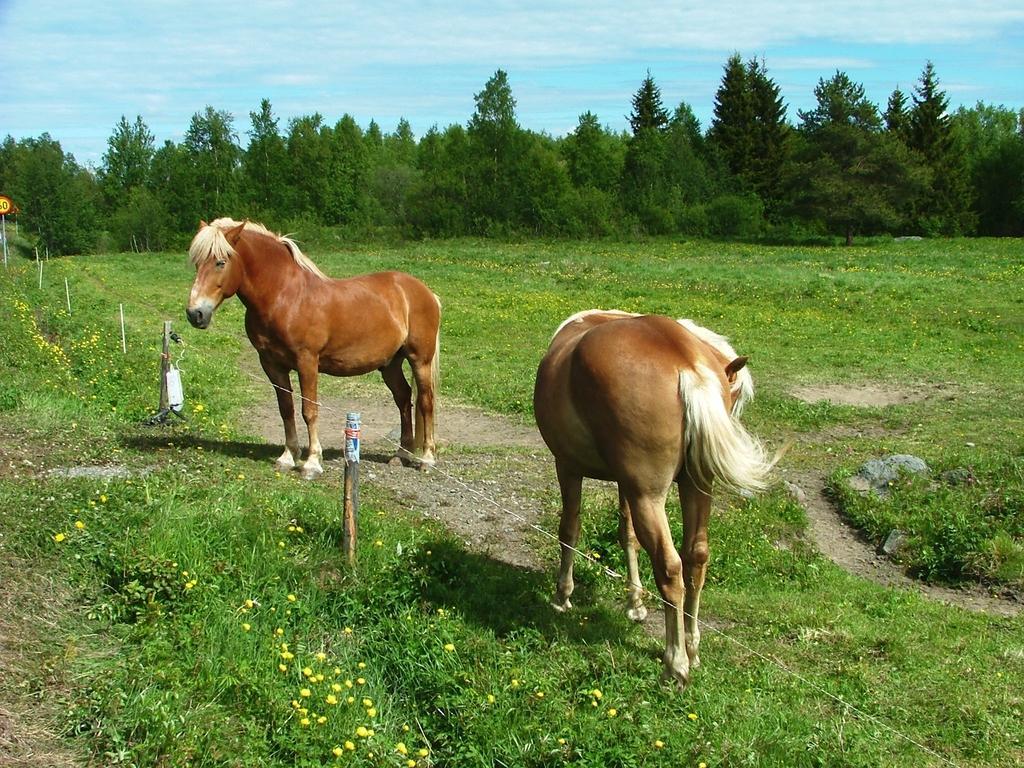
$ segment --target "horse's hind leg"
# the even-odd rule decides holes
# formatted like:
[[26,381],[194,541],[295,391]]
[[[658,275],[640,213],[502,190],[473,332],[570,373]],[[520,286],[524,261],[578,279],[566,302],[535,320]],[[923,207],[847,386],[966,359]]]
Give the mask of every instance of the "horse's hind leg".
[[639,546],[634,532],[629,508],[624,495],[620,489],[619,494],[619,540],[626,556],[628,591],[626,614],[631,620],[639,622],[644,620],[647,615],[647,610],[642,601],[643,589],[639,578],[637,552]]
[[560,567],[555,597],[552,602],[553,607],[560,611],[565,611],[571,608],[570,596],[574,590],[573,567],[574,555],[580,532],[580,522],[579,518],[581,501],[582,477],[568,471],[561,463],[556,460],[556,471],[560,488],[562,503],[562,510],[559,528],[560,554]]
[[681,551],[685,592],[684,617],[687,654],[694,669],[700,665],[699,655],[700,633],[698,617],[701,591],[705,580],[709,551],[707,528],[711,504],[711,496],[699,490],[685,472],[678,483],[681,507],[683,512],[684,536]]
[[689,683],[690,665],[684,642],[683,612],[681,608],[684,594],[681,559],[674,547],[665,512],[665,492],[656,497],[645,493],[632,492],[626,488],[626,497],[638,541],[651,558],[655,579],[664,602],[666,636],[663,660],[665,675],[674,679],[679,687],[684,688]]
[[393,396],[394,401],[399,410],[401,430],[399,458],[406,464],[412,457],[415,449],[414,442],[411,389],[402,368],[403,360],[400,356],[395,356],[381,371],[382,376]]
[[293,395],[289,371],[280,368],[261,358],[260,362],[266,374],[274,387],[285,434],[285,447],[283,452],[276,462],[277,469],[284,471],[294,469],[299,458],[299,447],[295,419]]

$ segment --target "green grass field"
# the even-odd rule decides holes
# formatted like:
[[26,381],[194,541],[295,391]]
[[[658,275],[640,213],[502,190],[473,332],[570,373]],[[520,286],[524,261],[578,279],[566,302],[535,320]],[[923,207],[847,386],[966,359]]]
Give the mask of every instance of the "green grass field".
[[[0,658],[0,718],[53,737],[34,746],[51,750],[50,764],[167,766],[687,765],[728,766],[1019,765],[1024,759],[1024,621],[971,613],[847,575],[803,540],[804,512],[779,491],[757,499],[719,498],[711,528],[712,561],[703,601],[703,667],[682,695],[659,683],[661,642],[621,616],[621,586],[590,564],[578,564],[579,611],[561,616],[548,607],[556,566],[543,573],[515,569],[473,553],[372,486],[364,486],[359,567],[350,571],[339,559],[338,477],[307,484],[273,473],[272,451],[250,433],[246,416],[267,387],[239,369],[246,342],[239,302],[224,304],[208,332],[189,329],[182,314],[192,276],[184,254],[119,254],[50,261],[40,291],[35,266],[16,259],[0,280],[0,459],[0,579],[9,586],[0,626],[17,650]],[[727,335],[750,360],[759,395],[745,416],[747,427],[773,445],[797,438],[785,464],[828,473],[849,517],[877,541],[894,527],[910,532],[905,563],[923,577],[1019,592],[1024,588],[1022,243],[1016,240],[876,243],[848,249],[693,243],[608,244],[447,242],[306,249],[329,275],[398,267],[422,277],[443,299],[444,397],[529,420],[533,373],[553,330],[569,313],[594,306],[686,316]],[[961,486],[907,480],[881,502],[846,493],[842,480],[869,457],[914,452],[938,472],[965,466],[975,481]],[[182,335],[188,423],[164,428],[138,426],[155,408],[161,320],[171,318]],[[823,384],[864,385],[929,396],[871,409],[804,402],[791,395],[796,387]],[[583,546],[620,568],[612,508],[600,508],[585,516]],[[103,479],[47,474],[47,470],[86,464],[117,465],[133,474]],[[125,307],[128,353],[121,353],[118,305]]]

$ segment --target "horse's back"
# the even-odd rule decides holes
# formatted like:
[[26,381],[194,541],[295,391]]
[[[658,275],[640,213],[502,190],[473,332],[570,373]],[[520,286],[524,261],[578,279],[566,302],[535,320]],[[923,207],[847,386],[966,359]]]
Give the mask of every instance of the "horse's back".
[[684,443],[684,407],[680,391],[680,372],[702,361],[707,354],[703,343],[675,321],[662,316],[631,316],[600,314],[561,327],[540,366],[535,394],[535,410],[541,434],[557,458],[575,465],[586,476],[621,480],[623,473],[649,473],[658,483],[675,476],[682,464]]

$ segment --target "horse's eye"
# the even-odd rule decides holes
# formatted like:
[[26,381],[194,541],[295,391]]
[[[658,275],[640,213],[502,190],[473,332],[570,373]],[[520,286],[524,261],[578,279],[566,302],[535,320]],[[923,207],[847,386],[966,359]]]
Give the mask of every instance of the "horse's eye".
[[215,265],[217,269],[222,269],[226,266],[226,261],[222,260],[215,261]]

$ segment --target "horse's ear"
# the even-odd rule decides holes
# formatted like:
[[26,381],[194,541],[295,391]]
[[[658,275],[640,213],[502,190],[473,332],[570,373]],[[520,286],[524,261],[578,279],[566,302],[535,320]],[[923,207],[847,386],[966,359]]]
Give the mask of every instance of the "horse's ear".
[[243,222],[228,230],[224,233],[227,240],[233,247],[241,237],[247,222]]
[[209,225],[207,223],[205,220],[200,219],[199,225],[198,229],[201,230]]
[[726,367],[725,372],[728,379],[732,381],[736,375],[746,364],[748,360],[748,356],[740,356],[731,361]]

